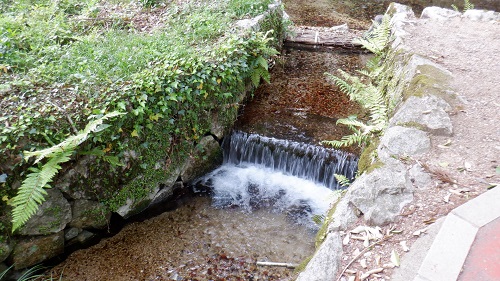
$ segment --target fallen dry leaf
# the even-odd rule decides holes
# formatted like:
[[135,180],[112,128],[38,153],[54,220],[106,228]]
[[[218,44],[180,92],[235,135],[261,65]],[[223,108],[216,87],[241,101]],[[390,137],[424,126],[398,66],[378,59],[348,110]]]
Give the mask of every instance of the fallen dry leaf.
[[401,245],[404,252],[408,252],[409,250],[408,245],[407,247],[406,241],[401,241],[400,244]]
[[400,258],[398,253],[394,250],[393,249],[391,253],[391,257],[390,259],[393,264],[397,267],[401,266],[400,265]]
[[343,245],[347,245],[349,243],[350,239],[350,233],[347,233],[343,239]]

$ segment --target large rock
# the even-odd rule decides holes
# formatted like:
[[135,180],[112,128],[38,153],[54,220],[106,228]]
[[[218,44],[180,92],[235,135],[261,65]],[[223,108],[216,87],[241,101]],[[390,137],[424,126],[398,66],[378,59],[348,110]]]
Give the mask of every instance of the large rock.
[[181,173],[181,178],[183,182],[188,183],[214,169],[214,168],[222,163],[222,150],[218,142],[211,136],[204,136],[200,141],[196,147],[194,152],[189,158]]
[[[175,182],[179,177],[182,169],[186,165],[187,160],[184,164],[180,164],[177,168],[172,171],[166,170],[163,165],[158,165],[154,168],[157,170],[163,169],[165,176],[161,181],[157,182],[147,182],[151,185],[154,185],[148,192],[145,197],[133,198],[128,198],[125,203],[116,210],[116,213],[125,218],[132,216],[141,212],[150,206],[161,202],[165,200],[172,194],[173,190],[173,186]],[[133,180],[136,181],[144,181],[143,176],[140,176]]]
[[71,207],[68,201],[64,198],[62,193],[56,188],[46,189],[48,195],[46,195],[46,200],[39,208],[35,215],[32,216],[24,226],[20,229],[19,233],[23,235],[45,235],[59,232],[65,228],[67,224],[71,221],[72,217]]
[[390,121],[390,126],[401,125],[421,127],[426,131],[436,135],[443,135],[447,136],[452,135],[453,129],[452,123],[450,118],[446,111],[451,110],[451,106],[444,100],[435,96],[425,96],[421,97],[411,96],[400,106]]
[[111,216],[111,212],[107,211],[104,205],[98,202],[90,200],[75,200],[72,204],[72,211],[73,217],[69,225],[72,227],[83,229],[91,228],[100,229],[106,228]]
[[9,240],[7,241],[0,242],[0,263],[6,260],[10,254],[13,248],[13,243]]
[[424,19],[430,19],[434,20],[445,21],[451,18],[457,17],[461,17],[461,13],[457,11],[434,6],[432,7],[427,7],[422,11],[421,18]]
[[29,239],[25,239],[18,241],[11,256],[11,262],[13,263],[16,270],[32,266],[60,254],[64,252],[64,233],[62,230],[61,232],[47,236],[36,236]]
[[409,81],[409,85],[407,87],[406,92],[409,92],[409,95],[419,96],[428,95],[436,95],[447,100],[444,93],[448,93],[447,85],[449,84],[453,77],[451,72],[440,65],[435,63],[430,60],[419,55],[411,55],[410,58],[405,67],[405,71],[404,80]]
[[391,23],[392,29],[391,31],[394,37],[394,39],[391,45],[394,49],[402,43],[401,37],[407,33],[404,30],[404,26],[414,20],[415,16],[413,10],[408,6],[393,2],[389,6],[386,12],[391,18]]
[[70,170],[63,175],[56,185],[56,186],[70,197],[74,199],[96,199],[95,195],[91,191],[84,183],[91,176],[89,168],[96,163],[96,156],[82,156],[78,161]]
[[357,178],[353,184],[349,187],[349,191],[342,200],[347,200],[364,215],[365,221],[371,225],[384,225],[395,221],[406,204],[410,203],[413,199],[413,187],[407,173],[406,167],[402,164],[396,161],[392,161],[375,170],[370,173],[366,173]]
[[[159,186],[155,186],[145,197],[137,198],[128,198],[124,205],[120,206],[115,212],[124,218],[128,218],[141,212],[146,209],[159,191],[160,190]],[[142,180],[142,178],[138,178],[137,180]]]
[[179,177],[180,173],[180,169],[173,173],[171,177],[170,177],[160,186],[160,190],[157,192],[150,203],[150,206],[152,206],[160,203],[169,199],[173,194],[174,190],[176,187],[176,182]]
[[476,21],[500,21],[500,14],[499,12],[483,10],[482,10],[471,9],[464,12],[463,17]]
[[340,235],[337,231],[333,233],[329,233],[313,257],[309,262],[304,271],[298,276],[297,281],[331,281],[335,277],[340,266],[340,259],[342,255],[342,243]]
[[395,126],[387,129],[380,140],[380,144],[378,150],[378,155],[383,161],[389,157],[395,156],[397,157],[419,155],[427,152],[430,148],[430,139],[425,132],[417,129],[399,126]]

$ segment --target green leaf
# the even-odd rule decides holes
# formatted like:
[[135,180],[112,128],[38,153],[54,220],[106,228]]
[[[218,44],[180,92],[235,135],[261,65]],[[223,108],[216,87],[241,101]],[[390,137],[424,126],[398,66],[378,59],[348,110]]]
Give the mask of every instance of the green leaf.
[[87,139],[90,133],[98,131],[99,126],[103,123],[104,120],[117,116],[125,114],[126,113],[112,112],[105,115],[100,118],[90,122],[85,128],[76,135],[70,136],[64,141],[59,144],[43,150],[31,152],[27,151],[24,151],[25,160],[27,160],[31,157],[37,157],[34,163],[36,164],[41,160],[47,157],[51,157],[59,153],[63,152],[67,150],[74,150],[76,147]]
[[111,165],[116,167],[117,166],[124,166],[124,164],[120,162],[118,157],[116,156],[104,156],[103,159],[107,162],[111,164]]
[[70,156],[73,152],[72,150],[70,151],[64,151],[53,155],[49,161],[38,171],[34,171],[28,175],[20,187],[17,195],[12,199],[11,204],[14,208],[12,212],[12,232],[13,232],[27,222],[31,216],[35,214],[41,204],[45,201],[44,196],[48,194],[44,189],[61,168],[59,164],[70,160]]
[[28,168],[30,172],[21,185],[16,196],[12,198],[11,205],[14,207],[12,213],[12,233],[26,223],[33,214],[35,214],[41,204],[45,201],[44,197],[48,193],[43,189],[51,187],[48,184],[61,168],[60,164],[69,161],[72,154],[77,146],[87,139],[90,133],[95,132],[102,128],[102,122],[106,119],[114,117],[124,113],[112,112],[88,123],[84,130],[75,135],[68,137],[65,141],[46,149],[32,152],[24,151],[26,160],[33,156],[37,157],[34,163],[37,163],[45,158],[50,158],[41,168],[32,167]]

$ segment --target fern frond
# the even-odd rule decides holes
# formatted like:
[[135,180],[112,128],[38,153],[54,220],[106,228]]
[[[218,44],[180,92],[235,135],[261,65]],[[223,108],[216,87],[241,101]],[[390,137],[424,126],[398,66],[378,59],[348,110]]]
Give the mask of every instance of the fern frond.
[[464,9],[463,11],[465,12],[469,10],[474,9],[474,4],[471,3],[470,0],[464,0]]
[[336,124],[340,124],[348,126],[350,129],[355,130],[357,129],[355,128],[359,128],[362,130],[367,126],[362,122],[358,120],[357,120],[355,116],[352,116],[354,117],[338,119],[336,123]]
[[346,176],[339,174],[334,174],[335,179],[336,179],[339,184],[340,185],[346,187],[350,185],[351,183],[351,182]]
[[358,131],[350,135],[344,136],[339,140],[326,141],[322,141],[321,144],[328,145],[329,145],[335,148],[339,148],[351,146],[355,144],[361,145],[363,143],[367,142],[369,139],[369,135],[365,134],[364,134],[360,131]]
[[362,84],[359,78],[352,76],[349,74],[339,69],[339,73],[341,74],[342,78],[331,74],[329,73],[325,73],[326,76],[331,79],[340,90],[345,93],[352,99],[351,97],[356,95],[356,94],[359,89],[360,88],[356,85]]
[[50,160],[40,169],[32,169],[32,171],[23,182],[17,194],[12,200],[11,204],[14,208],[12,212],[12,223],[13,225],[12,230],[13,232],[27,222],[31,216],[35,214],[41,204],[45,201],[44,196],[48,194],[44,189],[61,168],[60,163],[68,162],[73,151],[68,151],[62,152],[52,156]]
[[90,133],[99,131],[103,128],[98,127],[103,123],[104,120],[117,116],[125,114],[126,113],[115,112],[111,112],[95,120],[88,123],[84,130],[81,131],[76,135],[71,136],[62,142],[56,145],[46,149],[38,151],[31,152],[25,151],[24,154],[26,160],[33,156],[37,157],[34,163],[36,164],[41,160],[45,158],[54,156],[55,154],[63,152],[67,150],[73,150],[80,144],[85,141]]
[[363,38],[356,39],[354,42],[359,43],[366,49],[377,55],[382,53],[385,48],[390,40],[391,28],[390,17],[386,14],[379,25],[374,23],[374,27],[369,34],[368,34]]
[[65,141],[46,149],[38,151],[30,152],[25,151],[25,158],[28,159],[33,156],[37,157],[35,164],[46,157],[50,159],[39,169],[34,167],[27,169],[32,172],[26,177],[19,189],[17,194],[12,200],[10,204],[14,207],[12,213],[12,233],[26,223],[32,215],[36,213],[40,205],[45,201],[44,196],[48,194],[43,188],[50,187],[48,184],[61,168],[60,164],[69,161],[71,155],[77,146],[87,139],[89,134],[93,132],[97,132],[108,127],[102,126],[103,120],[114,117],[125,113],[112,112],[90,122],[87,125],[84,130],[75,135],[68,137]]

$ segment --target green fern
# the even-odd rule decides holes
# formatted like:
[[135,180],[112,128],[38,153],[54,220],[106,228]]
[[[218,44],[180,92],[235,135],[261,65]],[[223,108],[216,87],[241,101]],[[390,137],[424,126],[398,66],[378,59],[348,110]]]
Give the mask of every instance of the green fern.
[[36,168],[29,168],[31,172],[24,181],[16,196],[12,200],[11,205],[15,207],[12,212],[13,231],[26,223],[32,215],[34,215],[38,209],[39,205],[45,201],[44,197],[48,193],[43,189],[51,187],[48,184],[61,168],[59,164],[69,161],[73,150],[69,150],[64,152],[58,153],[51,157],[49,161],[40,169]]
[[334,174],[334,176],[338,183],[342,186],[346,187],[350,185],[351,183],[350,179],[343,175],[339,174]]
[[388,123],[388,110],[387,100],[385,93],[386,82],[387,78],[384,75],[384,68],[381,63],[384,50],[389,42],[390,38],[391,27],[389,17],[385,15],[381,24],[377,25],[369,35],[364,38],[358,40],[367,49],[376,54],[375,57],[367,62],[367,69],[357,71],[364,76],[363,79],[359,77],[351,75],[341,70],[337,71],[341,74],[337,76],[327,73],[326,74],[339,88],[342,91],[348,95],[350,99],[358,103],[369,111],[369,120],[366,124],[358,120],[356,116],[352,116],[338,120],[337,124],[346,125],[353,132],[351,135],[343,136],[340,140],[324,141],[320,143],[332,146],[336,148],[351,146],[355,144],[360,145],[367,143],[372,137],[385,129]]
[[354,40],[355,43],[360,43],[365,48],[375,54],[378,55],[382,54],[384,50],[390,41],[391,39],[391,28],[392,28],[390,20],[390,16],[386,14],[383,18],[380,24],[373,22],[374,28],[365,36],[361,38]]
[[50,188],[49,183],[61,168],[60,164],[69,161],[72,154],[78,145],[85,141],[91,133],[101,131],[109,126],[102,124],[104,120],[123,114],[124,113],[112,112],[101,117],[89,123],[84,130],[75,135],[71,136],[67,139],[59,144],[43,150],[31,152],[24,151],[26,161],[32,157],[37,157],[34,163],[35,165],[45,158],[51,158],[40,168],[32,167],[28,169],[31,173],[27,175],[20,188],[16,196],[12,199],[10,203],[14,208],[12,212],[12,233],[27,222],[31,216],[35,214],[41,204],[45,201],[44,196],[48,194],[43,188]]
[[[465,12],[469,10],[474,9],[475,6],[468,0],[464,0],[464,5],[463,12]],[[457,6],[453,4],[451,6],[455,11],[459,12],[459,10]]]

